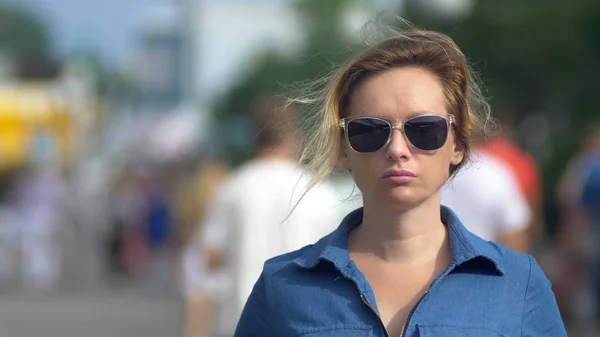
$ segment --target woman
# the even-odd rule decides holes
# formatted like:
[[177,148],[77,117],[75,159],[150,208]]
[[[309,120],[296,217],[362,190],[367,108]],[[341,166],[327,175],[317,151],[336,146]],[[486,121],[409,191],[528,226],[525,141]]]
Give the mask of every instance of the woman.
[[338,229],[315,244],[267,261],[241,316],[235,336],[479,336],[567,336],[549,282],[533,258],[483,240],[467,231],[452,211],[440,205],[440,189],[468,158],[471,144],[489,120],[489,109],[475,83],[462,53],[450,38],[440,33],[412,30],[386,39],[362,52],[332,76],[322,95],[321,121],[309,138],[301,160],[307,163],[318,182],[334,169],[338,162],[351,173],[362,194],[364,207],[349,213]]

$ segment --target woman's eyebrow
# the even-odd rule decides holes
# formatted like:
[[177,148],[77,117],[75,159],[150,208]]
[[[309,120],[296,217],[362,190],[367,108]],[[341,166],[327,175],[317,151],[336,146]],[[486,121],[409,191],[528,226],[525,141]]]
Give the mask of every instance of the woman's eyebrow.
[[438,115],[443,116],[445,115],[438,112],[428,111],[424,110],[426,111],[418,111],[410,113],[406,116],[406,118],[407,120],[412,118],[427,115]]
[[444,116],[445,114],[443,113],[426,110],[415,111],[407,114],[401,119],[391,118],[389,114],[376,113],[364,107],[361,108],[361,113],[358,117],[375,117],[390,120],[408,120],[417,117],[427,115],[437,115]]

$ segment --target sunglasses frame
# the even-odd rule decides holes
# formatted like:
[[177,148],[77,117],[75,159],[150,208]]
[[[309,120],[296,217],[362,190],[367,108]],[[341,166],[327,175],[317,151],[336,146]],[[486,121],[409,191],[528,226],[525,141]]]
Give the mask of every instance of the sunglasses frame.
[[[358,153],[374,153],[388,146],[392,138],[393,129],[397,129],[400,130],[406,142],[415,149],[421,152],[428,153],[432,153],[439,150],[447,142],[448,136],[446,136],[446,140],[440,148],[433,150],[424,150],[417,147],[408,139],[404,130],[404,125],[411,120],[422,117],[440,117],[445,120],[449,134],[451,125],[455,123],[455,118],[453,114],[447,114],[446,116],[434,114],[428,114],[424,115],[418,115],[410,118],[403,122],[398,120],[392,121],[378,117],[360,116],[362,117],[348,117],[340,119],[339,126],[344,132],[346,141],[352,150]],[[351,121],[360,119],[373,119],[385,122],[389,125],[390,129],[387,141],[377,150],[370,152],[361,152],[354,149],[350,141],[346,127]]]

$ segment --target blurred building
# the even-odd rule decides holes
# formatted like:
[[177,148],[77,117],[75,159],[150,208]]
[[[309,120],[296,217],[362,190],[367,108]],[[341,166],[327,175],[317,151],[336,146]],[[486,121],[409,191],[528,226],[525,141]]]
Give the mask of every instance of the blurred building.
[[130,106],[120,107],[118,113],[111,112],[112,117],[107,130],[107,150],[111,158],[111,165],[115,176],[126,166],[143,166],[150,162],[159,164],[181,160],[183,156],[195,153],[201,141],[204,112],[187,95],[190,59],[186,27],[184,23],[183,7],[177,3],[156,3],[148,7],[138,15],[133,57],[130,61],[129,73],[136,89],[135,100]]
[[176,5],[153,5],[142,13],[139,22],[137,48],[137,58],[136,63],[137,77],[136,81],[138,85],[141,108],[145,113],[164,113],[171,110],[176,106],[180,104],[183,98],[183,75],[185,71],[184,66],[184,48],[183,27],[181,19],[181,11]]
[[[295,10],[296,1],[249,0],[245,1],[223,0],[185,0],[185,6],[187,7],[185,20],[187,27],[191,60],[192,78],[189,82],[191,86],[191,95],[202,104],[210,105],[213,98],[234,83],[252,64],[254,58],[266,49],[273,48],[282,55],[292,57],[305,46],[305,30]],[[356,1],[345,15],[345,27],[352,33],[358,35],[360,29],[369,18],[373,18],[383,9],[396,7],[397,3],[390,1]]]

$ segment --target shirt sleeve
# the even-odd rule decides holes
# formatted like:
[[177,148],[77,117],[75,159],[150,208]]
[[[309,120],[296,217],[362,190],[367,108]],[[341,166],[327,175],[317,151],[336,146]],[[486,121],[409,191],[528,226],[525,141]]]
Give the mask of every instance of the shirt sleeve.
[[184,248],[181,258],[181,290],[185,298],[190,299],[195,298],[202,295],[203,286],[203,282],[205,278],[206,272],[204,268],[204,262],[200,253],[195,245],[189,245]]
[[321,183],[308,192],[298,203],[296,209],[291,213],[289,221],[284,224],[284,235],[286,242],[286,251],[298,249],[309,244],[313,244],[336,228],[341,220],[339,206],[341,202],[336,200],[335,193],[327,183]]
[[560,315],[557,303],[549,281],[546,277],[534,258],[530,256],[530,272],[525,299],[522,326],[522,337],[560,337],[567,336],[564,324]]
[[234,226],[234,217],[235,213],[234,206],[234,199],[232,193],[230,193],[228,186],[224,186],[218,193],[215,199],[209,208],[205,221],[200,227],[200,236],[198,242],[203,250],[210,249],[224,250]]
[[271,337],[269,317],[271,317],[269,311],[266,295],[266,287],[264,274],[261,274],[252,291],[245,305],[243,310],[235,332],[233,337]]
[[183,295],[189,298],[193,298],[202,295],[210,294],[215,297],[225,292],[229,287],[231,282],[228,278],[227,274],[220,270],[207,270],[204,258],[206,250],[215,250],[224,251],[226,245],[234,224],[232,215],[233,203],[227,188],[223,187],[218,193],[215,199],[211,205],[205,222],[199,228],[199,229],[187,246],[182,257],[182,279],[181,283]]
[[590,164],[584,175],[582,182],[581,194],[579,200],[582,206],[592,210],[597,207],[600,203],[600,160]]
[[492,215],[492,221],[496,235],[499,236],[515,233],[525,229],[529,226],[532,216],[530,208],[523,194],[519,188],[515,177],[509,172],[505,170],[499,170],[496,175],[494,185],[498,187],[496,190],[496,201],[493,203],[494,207]]

